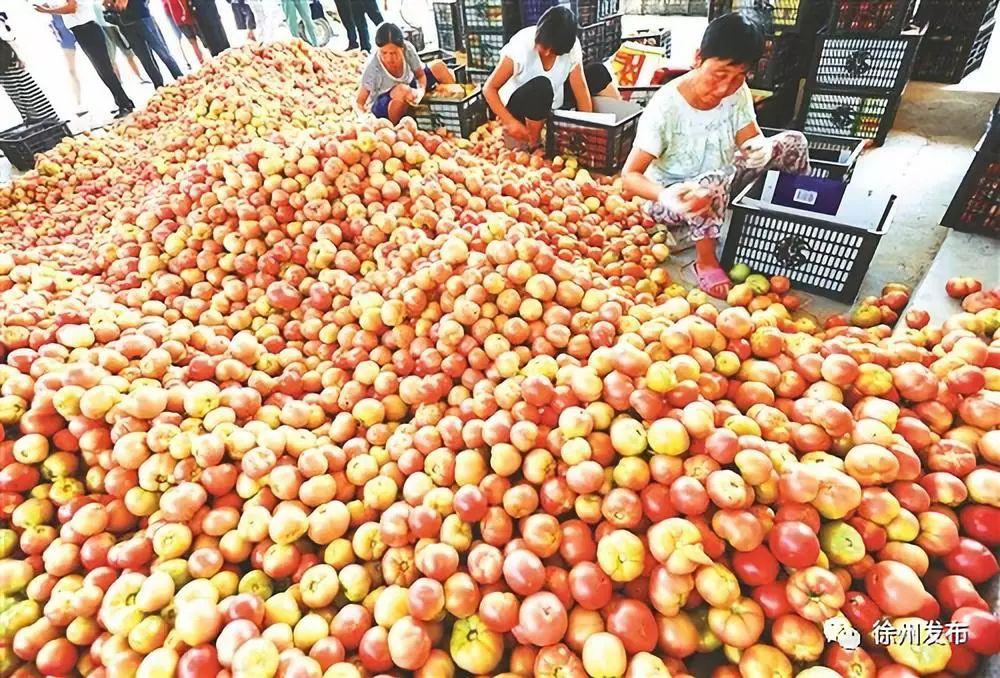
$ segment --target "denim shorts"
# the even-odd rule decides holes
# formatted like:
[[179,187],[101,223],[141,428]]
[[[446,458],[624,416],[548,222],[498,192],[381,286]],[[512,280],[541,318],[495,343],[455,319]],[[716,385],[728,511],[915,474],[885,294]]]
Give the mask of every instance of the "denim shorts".
[[[377,96],[373,103],[371,111],[376,117],[388,119],[389,115],[388,111],[391,98],[390,92],[386,92]],[[427,91],[432,90],[438,83],[430,69],[425,65],[423,69],[427,83]],[[409,87],[417,87],[416,77],[409,82]]]

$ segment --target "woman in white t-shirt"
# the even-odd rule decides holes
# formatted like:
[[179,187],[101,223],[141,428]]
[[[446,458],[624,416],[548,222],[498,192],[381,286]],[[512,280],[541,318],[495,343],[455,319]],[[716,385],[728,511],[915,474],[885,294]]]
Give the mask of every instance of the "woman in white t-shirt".
[[770,169],[800,174],[809,172],[808,151],[805,137],[799,132],[787,131],[766,139],[757,125],[753,101],[745,79],[761,58],[765,43],[760,27],[743,15],[734,12],[713,20],[706,30],[692,71],[664,86],[653,96],[639,120],[633,148],[622,170],[624,188],[628,193],[649,199],[647,210],[660,224],[688,229],[696,249],[694,268],[699,287],[712,296],[725,299],[730,288],[730,280],[717,259],[715,248],[727,210],[732,189],[737,191]]
[[581,48],[577,35],[578,27],[575,15],[567,7],[555,6],[546,11],[535,26],[523,29],[513,36],[501,51],[499,63],[485,84],[483,91],[487,102],[503,126],[508,147],[532,150],[539,145],[542,126],[552,110],[574,108],[588,113],[593,110],[592,97],[598,95],[619,97],[610,73],[603,64],[583,65]]

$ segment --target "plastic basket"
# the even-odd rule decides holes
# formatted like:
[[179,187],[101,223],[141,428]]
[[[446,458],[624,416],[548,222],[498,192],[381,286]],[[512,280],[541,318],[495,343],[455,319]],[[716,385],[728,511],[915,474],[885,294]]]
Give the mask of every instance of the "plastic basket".
[[503,34],[492,33],[475,33],[471,32],[466,35],[466,51],[467,63],[470,68],[483,69],[491,69],[499,63],[501,51],[505,43]]
[[467,69],[465,64],[458,64],[456,54],[445,50],[429,48],[417,53],[423,63],[426,64],[436,60],[441,60],[453,73],[457,82],[462,83],[468,83]]
[[800,11],[801,0],[710,0],[708,11],[710,20],[731,12],[745,12],[753,15],[758,18],[768,33],[773,34],[800,28],[805,13]]
[[708,12],[708,0],[690,0],[688,10],[686,14],[689,16],[707,16]]
[[614,55],[618,50],[622,43],[622,18],[620,15],[607,18],[603,22],[604,28],[601,34],[601,41],[597,61],[602,62]]
[[797,82],[793,82],[772,91],[771,96],[755,103],[755,110],[758,124],[765,126],[782,128],[789,127],[795,118],[799,87]]
[[662,85],[657,85],[653,86],[627,86],[618,88],[623,100],[638,104],[644,107],[649,103],[655,93],[661,89]]
[[806,93],[803,105],[802,122],[803,131],[811,133],[845,136],[853,136],[870,140],[879,145],[883,143],[893,124],[900,100],[900,95],[885,95],[873,93],[864,94],[817,90],[812,90]]
[[621,0],[599,0],[597,16],[598,20],[607,18],[619,14],[621,10]]
[[924,38],[917,54],[913,71],[912,79],[948,83],[958,83],[967,75],[981,66],[994,31],[995,21],[977,31],[973,31],[942,35],[929,35]]
[[468,68],[466,71],[467,83],[472,84],[479,85],[480,87],[484,86],[487,80],[492,73],[492,69],[480,69]]
[[35,160],[34,155],[51,149],[64,138],[71,136],[70,130],[65,122],[54,120],[45,120],[36,122],[22,124],[0,132],[0,149],[14,167],[22,171],[28,171],[34,167]]
[[581,165],[597,172],[609,175],[617,173],[622,167],[633,144],[641,110],[637,107],[633,112],[622,115],[616,123],[610,124],[581,120],[569,117],[564,112],[556,111],[549,117],[546,135],[546,150],[549,157],[558,155],[575,157]]
[[631,31],[627,34],[623,34],[622,38],[623,42],[633,42],[648,46],[664,48],[666,57],[670,57],[671,37],[671,31],[667,28],[645,28]]
[[[845,183],[849,183],[852,177],[858,159],[866,144],[866,140],[855,137],[847,137],[813,134],[807,134],[810,165],[809,176],[832,179],[838,179]],[[766,127],[761,127],[763,134],[769,137],[786,130]]]
[[518,0],[462,0],[462,14],[466,31],[483,33],[487,32],[500,33],[509,38],[522,27]]
[[751,204],[750,200],[760,200],[766,175],[742,191],[732,205],[732,214],[722,256],[723,267],[728,269],[738,262],[747,264],[755,271],[768,275],[782,275],[789,278],[795,288],[847,303],[854,301],[880,240],[891,222],[891,213],[895,203],[895,195],[888,198],[877,224],[869,228],[844,225],[819,212],[808,215],[790,214],[771,208],[766,204]]
[[986,235],[1000,239],[1000,154],[979,151],[976,156],[958,189],[942,221],[943,225],[956,230]]
[[583,63],[587,64],[601,61],[600,53],[602,53],[605,28],[605,22],[601,22],[595,24],[578,27],[578,40],[582,51]]
[[642,14],[647,15],[656,15],[660,16],[667,15],[684,15],[688,14],[690,4],[690,0],[642,0]]
[[404,39],[410,42],[414,47],[418,51],[424,50],[426,46],[423,31],[419,28],[407,25],[403,25],[401,29],[404,35]]
[[451,0],[443,2],[433,2],[433,10],[438,39],[438,44],[440,48],[453,51],[463,49],[464,45],[463,40],[463,22],[461,16],[461,6],[456,0]]
[[834,0],[831,19],[828,27],[831,34],[861,34],[894,36],[899,34],[910,24],[916,0]]
[[921,0],[917,15],[919,24],[927,24],[931,33],[948,33],[958,31],[976,31],[984,25],[994,20],[999,0]]
[[764,56],[761,58],[748,81],[751,87],[765,89],[771,89],[799,79],[801,71],[801,65],[798,35],[777,35],[766,38]]
[[467,138],[477,129],[486,122],[486,103],[480,88],[474,85],[467,85],[471,90],[464,99],[435,99],[432,94],[419,105],[412,107],[411,114],[419,127],[427,131],[433,131],[444,129],[455,135]]
[[854,35],[834,36],[821,35],[817,42],[811,81],[820,88],[839,89],[874,90],[881,92],[901,93],[910,77],[919,44],[925,29],[903,33],[894,37]]

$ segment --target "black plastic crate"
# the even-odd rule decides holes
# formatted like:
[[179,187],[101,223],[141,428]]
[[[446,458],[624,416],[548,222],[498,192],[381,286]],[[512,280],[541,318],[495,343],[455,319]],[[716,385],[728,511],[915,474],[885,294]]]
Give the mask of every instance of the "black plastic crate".
[[802,130],[811,133],[845,136],[852,136],[870,140],[879,145],[883,143],[894,122],[901,98],[898,94],[888,94],[843,92],[820,90],[809,90],[805,96],[802,109]]
[[896,36],[909,26],[913,18],[916,0],[834,0],[832,7],[832,14],[828,28],[831,34],[862,34]]
[[600,54],[603,48],[603,44],[605,29],[605,22],[599,22],[595,24],[580,26],[578,30],[578,39],[582,52],[583,63],[586,64],[597,62],[602,60]]
[[748,82],[751,87],[762,89],[770,89],[799,79],[801,64],[798,35],[777,35],[766,37],[765,42],[765,49],[763,57],[758,62]]
[[465,64],[458,64],[456,55],[452,52],[441,49],[428,48],[417,53],[423,63],[426,64],[436,60],[441,60],[453,73],[457,82],[462,83],[468,83],[467,69]]
[[783,128],[790,126],[794,120],[798,98],[799,84],[797,81],[777,88],[771,91],[770,96],[755,102],[755,111],[758,124],[763,126]]
[[621,11],[621,0],[599,0],[597,18],[602,19],[616,15]]
[[671,31],[667,28],[645,28],[632,31],[622,36],[622,42],[632,42],[648,46],[663,48],[665,51],[665,56],[669,57],[671,53]]
[[637,109],[633,112],[623,116],[614,124],[605,124],[566,117],[562,112],[556,111],[549,117],[546,135],[546,150],[549,157],[558,155],[575,157],[581,165],[597,172],[609,175],[619,172],[627,157],[633,144],[641,109]]
[[467,83],[472,84],[479,85],[480,87],[484,86],[487,80],[494,70],[490,69],[480,69],[468,68],[465,73],[466,73]]
[[956,230],[986,235],[1000,239],[1000,154],[980,151],[976,156],[958,189],[942,221],[943,225]]
[[833,35],[821,34],[817,41],[811,80],[817,87],[831,89],[872,90],[882,92],[901,93],[910,77],[920,41],[924,33],[924,28],[903,33],[897,36]]
[[711,0],[708,10],[709,20],[731,12],[743,12],[748,13],[758,18],[767,33],[772,34],[800,29],[806,12],[800,11],[803,0]]
[[419,28],[404,24],[401,27],[405,40],[409,41],[418,52],[426,48],[423,30]]
[[463,39],[464,29],[461,13],[461,4],[455,0],[446,0],[433,3],[433,10],[438,39],[438,44],[440,48],[453,51],[463,49],[464,45]]
[[15,168],[22,171],[27,171],[33,168],[35,163],[34,155],[47,151],[57,145],[63,138],[72,136],[66,122],[54,120],[45,120],[36,122],[22,124],[0,132],[0,150],[8,159]]
[[662,16],[667,15],[687,15],[690,7],[690,0],[642,0],[642,14]]
[[499,63],[501,51],[505,43],[503,34],[489,33],[477,33],[469,32],[466,36],[466,51],[467,63],[470,68],[483,69],[491,69]]
[[420,104],[411,108],[411,115],[422,130],[435,131],[445,129],[455,135],[467,138],[477,129],[486,122],[486,103],[480,88],[475,85],[468,85],[469,93],[464,99],[437,99],[430,95]]
[[783,212],[764,203],[753,204],[749,201],[760,201],[766,175],[742,191],[732,204],[731,218],[721,260],[723,267],[729,269],[736,263],[746,263],[752,270],[768,275],[783,275],[790,279],[795,289],[809,292],[850,304],[856,297],[880,240],[891,222],[891,213],[895,203],[895,196],[889,196],[883,207],[881,203],[873,203],[882,213],[869,228],[845,225],[822,213],[814,212],[808,216]]
[[[838,179],[845,183],[849,183],[852,177],[855,166],[867,142],[863,139],[855,137],[846,137],[805,133],[808,144],[810,164],[809,176],[832,179]],[[761,127],[763,134],[769,137],[787,130],[765,127]]]
[[649,103],[655,93],[661,89],[662,85],[653,85],[649,86],[621,86],[618,88],[623,100],[638,104],[644,107]]
[[951,33],[957,31],[976,31],[984,25],[994,20],[999,0],[921,0],[917,13],[917,21],[921,24],[927,24],[930,33]]
[[950,83],[958,83],[967,75],[981,66],[994,31],[995,21],[976,31],[972,31],[941,35],[927,35],[922,42],[916,58],[912,77],[916,80]]
[[508,39],[522,27],[519,4],[519,0],[462,0],[462,14],[466,31],[482,33],[486,32],[501,33]]
[[[622,17],[618,15],[607,18],[603,20],[604,28],[601,34],[601,42],[597,61],[602,62],[614,55],[618,50],[622,43]],[[588,63],[585,59],[584,64]]]

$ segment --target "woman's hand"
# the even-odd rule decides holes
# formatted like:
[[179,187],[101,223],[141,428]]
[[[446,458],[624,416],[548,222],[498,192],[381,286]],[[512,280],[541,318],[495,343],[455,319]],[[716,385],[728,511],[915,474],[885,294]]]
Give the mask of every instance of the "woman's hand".
[[710,209],[712,201],[712,193],[710,189],[693,182],[682,182],[663,189],[658,198],[658,202],[665,208],[675,214],[684,214],[694,216],[704,214]]
[[410,94],[408,98],[408,102],[412,105],[416,105],[422,100],[426,93],[423,87],[419,87],[414,88],[410,88]]
[[762,135],[758,135],[749,139],[740,147],[739,151],[743,166],[749,169],[759,169],[764,167],[771,161],[773,154],[773,143],[768,139]]
[[506,133],[515,140],[527,143],[531,140],[531,136],[525,124],[515,118],[511,117],[509,121],[503,124],[503,127]]

